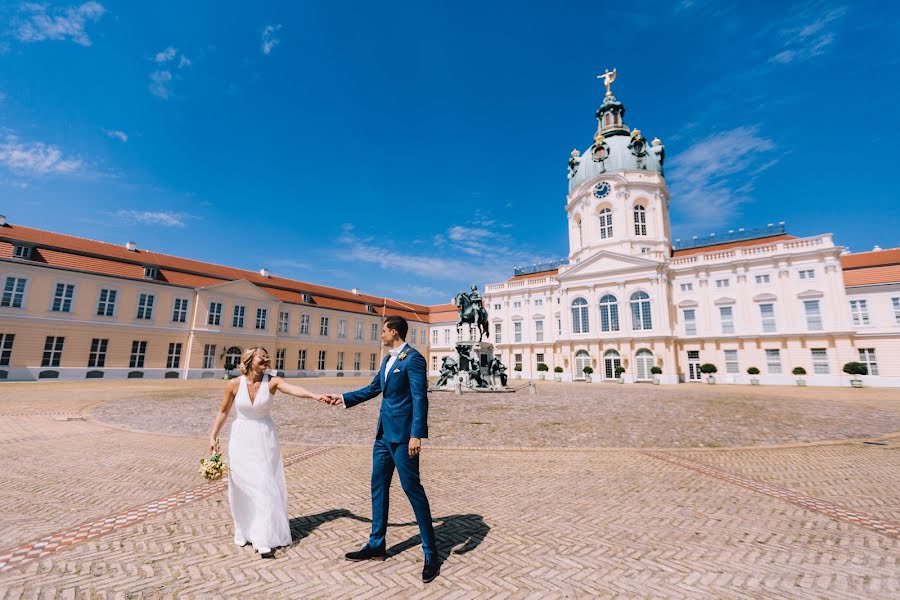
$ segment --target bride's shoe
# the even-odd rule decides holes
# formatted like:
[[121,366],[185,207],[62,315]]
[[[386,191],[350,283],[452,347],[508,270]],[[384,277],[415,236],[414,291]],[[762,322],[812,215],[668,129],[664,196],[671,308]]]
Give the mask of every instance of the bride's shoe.
[[234,538],[234,543],[238,546],[242,547],[247,546],[249,542],[245,539],[237,537]]
[[275,553],[273,549],[265,547],[256,548],[259,553],[261,558],[275,558]]

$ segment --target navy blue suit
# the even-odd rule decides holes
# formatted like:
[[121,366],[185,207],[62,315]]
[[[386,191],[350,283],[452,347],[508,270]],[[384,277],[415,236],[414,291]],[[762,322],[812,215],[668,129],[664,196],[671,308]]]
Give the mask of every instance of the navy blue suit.
[[374,548],[384,548],[389,508],[389,491],[394,469],[398,472],[402,487],[412,506],[419,527],[423,550],[427,558],[435,556],[435,540],[430,508],[419,474],[419,456],[409,457],[408,445],[410,437],[424,438],[428,437],[427,418],[428,407],[426,369],[426,360],[418,351],[407,345],[402,350],[403,359],[397,358],[391,367],[391,373],[384,373],[390,356],[386,356],[377,375],[369,386],[343,395],[344,406],[348,408],[383,394],[373,448],[373,464],[371,486],[373,510],[371,535],[368,545]]

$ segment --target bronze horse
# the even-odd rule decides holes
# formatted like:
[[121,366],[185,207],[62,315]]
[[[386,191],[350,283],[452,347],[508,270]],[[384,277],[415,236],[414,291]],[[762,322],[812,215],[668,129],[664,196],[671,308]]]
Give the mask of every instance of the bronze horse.
[[489,337],[489,328],[487,311],[482,307],[476,307],[465,292],[461,292],[456,295],[454,303],[460,310],[459,320],[456,327],[458,332],[464,323],[468,323],[477,325],[479,332],[479,341],[484,337]]

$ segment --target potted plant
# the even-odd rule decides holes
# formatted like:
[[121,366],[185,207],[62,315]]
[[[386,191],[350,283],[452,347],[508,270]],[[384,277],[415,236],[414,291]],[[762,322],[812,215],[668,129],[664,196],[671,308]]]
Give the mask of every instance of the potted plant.
[[620,365],[615,367],[614,371],[617,379],[617,383],[624,384],[624,379],[621,375],[625,372],[625,368]]
[[537,370],[539,374],[539,380],[545,380],[545,374],[549,369],[548,365],[540,361],[537,365]]
[[517,379],[521,379],[522,364],[516,364],[514,367],[515,374],[515,378]]
[[223,379],[231,379],[232,377],[231,371],[235,369],[236,365],[230,362],[226,362],[223,366],[224,366],[225,372]]
[[759,374],[760,370],[755,367],[750,367],[746,370],[748,374],[751,375],[750,381],[751,385],[759,385],[759,379],[755,376]]
[[582,369],[585,376],[585,380],[588,384],[592,382],[591,374],[593,373],[593,368],[590,366],[586,366]]
[[845,363],[842,371],[852,376],[851,381],[851,386],[857,388],[863,387],[863,382],[857,377],[861,375],[868,375],[868,369],[866,364],[860,362],[853,361]]
[[792,374],[798,377],[797,382],[797,386],[806,386],[806,380],[801,377],[806,374],[806,370],[802,367],[796,367],[792,370]]
[[554,376],[554,380],[560,383],[562,376],[561,374],[565,371],[562,367],[559,366],[555,366],[553,370],[555,374]]
[[714,374],[718,371],[715,365],[710,363],[705,363],[700,366],[700,372],[708,375],[707,380],[707,384],[714,384],[716,383]]
[[652,366],[650,370],[652,376],[653,384],[658,385],[660,384],[660,380],[659,375],[662,374],[662,369],[657,366]]

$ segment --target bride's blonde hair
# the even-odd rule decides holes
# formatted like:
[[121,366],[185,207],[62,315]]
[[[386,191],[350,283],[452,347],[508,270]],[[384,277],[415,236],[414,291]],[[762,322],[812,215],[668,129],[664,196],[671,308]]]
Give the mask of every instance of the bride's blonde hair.
[[267,354],[269,352],[263,347],[255,346],[253,347],[248,347],[241,355],[238,367],[241,374],[246,375],[250,372],[254,355],[257,351],[261,350]]

